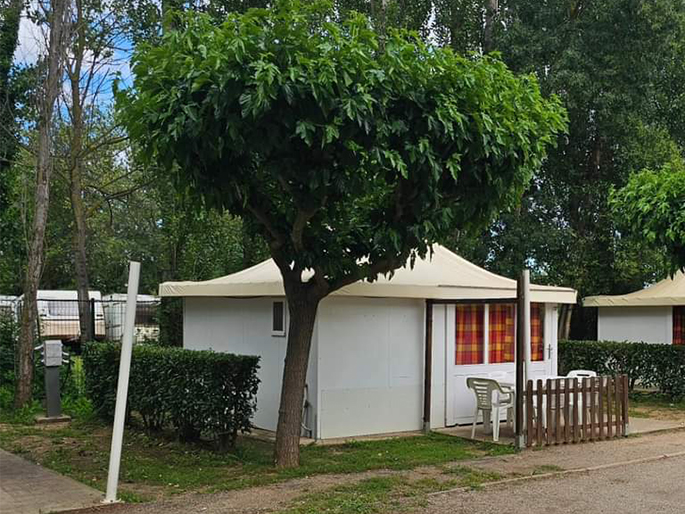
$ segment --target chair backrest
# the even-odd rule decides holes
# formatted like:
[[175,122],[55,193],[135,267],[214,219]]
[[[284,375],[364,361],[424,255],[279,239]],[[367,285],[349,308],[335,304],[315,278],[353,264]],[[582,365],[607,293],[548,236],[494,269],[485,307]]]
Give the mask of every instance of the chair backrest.
[[570,371],[567,375],[567,377],[573,378],[577,378],[596,377],[597,373],[593,371],[587,370],[582,370],[578,369],[580,370],[574,370]]
[[467,377],[467,387],[472,390],[473,390],[476,397],[476,401],[479,409],[491,410],[492,406],[492,393],[495,391],[503,392],[498,382],[495,380],[487,378],[475,377]]

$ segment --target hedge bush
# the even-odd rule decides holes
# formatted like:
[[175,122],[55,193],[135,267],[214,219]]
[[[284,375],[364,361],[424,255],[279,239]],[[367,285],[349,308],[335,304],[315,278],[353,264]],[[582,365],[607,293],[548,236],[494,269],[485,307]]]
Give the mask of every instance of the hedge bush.
[[[129,384],[128,409],[139,414],[145,426],[152,431],[170,425],[182,440],[196,439],[202,434],[217,437],[224,447],[233,446],[238,432],[248,432],[256,406],[258,357],[139,344],[134,346]],[[112,343],[87,343],[83,352],[83,362],[85,373],[85,390],[99,416],[112,419],[114,414],[120,354],[120,345]]]
[[656,388],[663,394],[675,399],[685,398],[685,346],[659,344],[607,341],[576,341],[568,340],[559,342],[559,368],[562,375],[573,369],[587,369],[596,371],[600,374],[625,374],[629,376],[631,388],[638,382],[643,386]]

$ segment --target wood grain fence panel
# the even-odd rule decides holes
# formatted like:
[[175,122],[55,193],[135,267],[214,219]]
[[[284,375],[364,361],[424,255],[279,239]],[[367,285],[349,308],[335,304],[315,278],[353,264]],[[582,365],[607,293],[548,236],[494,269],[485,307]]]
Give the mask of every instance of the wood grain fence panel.
[[604,396],[605,398],[604,389],[604,377],[598,377],[598,388],[597,392],[598,400],[597,416],[598,428],[598,440],[604,440]]
[[536,443],[539,447],[543,445],[543,435],[546,429],[543,422],[543,412],[544,407],[543,396],[543,381],[540,379],[538,379],[536,389],[536,414],[535,412],[537,430],[536,431]]

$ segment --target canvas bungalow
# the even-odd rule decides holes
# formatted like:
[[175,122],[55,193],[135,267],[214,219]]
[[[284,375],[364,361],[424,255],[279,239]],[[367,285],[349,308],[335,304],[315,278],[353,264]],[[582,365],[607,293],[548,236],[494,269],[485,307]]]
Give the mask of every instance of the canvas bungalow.
[[586,297],[583,302],[585,307],[598,307],[598,340],[605,340],[671,344],[685,344],[685,273],[679,272],[673,277],[669,277],[647,288],[624,295]]
[[[467,376],[496,376],[514,381],[515,316],[516,281],[486,271],[437,245],[432,256],[398,270],[391,279],[382,277],[373,283],[360,281],[338,291],[321,301],[314,332],[307,381],[307,398],[303,431],[310,437],[321,439],[417,430],[423,427],[424,403],[429,405],[428,416],[431,429],[472,422],[474,398],[466,386]],[[205,349],[261,356],[260,383],[254,426],[275,431],[288,326],[288,311],[279,270],[271,259],[232,275],[201,282],[167,282],[160,285],[160,296],[184,298],[184,347],[192,349]],[[530,379],[557,375],[557,306],[576,303],[576,292],[571,288],[531,285],[531,334],[527,366]]]

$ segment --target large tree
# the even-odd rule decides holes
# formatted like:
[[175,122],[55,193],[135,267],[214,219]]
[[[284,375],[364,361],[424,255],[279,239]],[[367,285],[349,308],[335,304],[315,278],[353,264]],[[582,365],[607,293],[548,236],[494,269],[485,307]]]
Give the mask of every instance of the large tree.
[[[501,0],[493,35],[493,44],[512,71],[536,74],[544,94],[558,94],[569,114],[569,128],[534,179],[520,206],[504,214],[476,240],[459,239],[455,244],[467,257],[482,259],[491,270],[509,275],[525,264],[532,267],[537,280],[570,285],[583,294],[621,294],[634,289],[666,272],[660,252],[636,238],[624,238],[616,228],[607,200],[610,187],[624,185],[631,173],[646,167],[657,169],[673,157],[673,143],[682,146],[685,135],[685,104],[681,92],[685,77],[685,4],[678,1],[605,0],[601,2],[550,0],[542,4],[536,0]],[[583,312],[575,309],[574,332],[579,337],[594,326],[593,320],[583,324]]]
[[622,189],[612,192],[610,199],[618,226],[628,234],[638,238],[666,253],[671,261],[671,272],[685,268],[685,165],[682,160],[677,160],[656,171],[646,169],[634,174]]
[[33,216],[30,239],[28,247],[28,260],[26,268],[22,314],[19,344],[19,376],[15,396],[16,407],[22,407],[30,401],[32,389],[33,365],[33,350],[37,317],[36,297],[44,262],[44,244],[48,215],[51,178],[53,167],[52,138],[53,111],[61,86],[65,49],[64,45],[68,5],[66,0],[53,0],[45,14],[49,24],[49,42],[47,50],[43,87],[40,92],[35,174],[35,187]]
[[465,59],[446,49],[428,47],[411,35],[390,30],[382,45],[365,16],[353,14],[342,24],[329,22],[333,14],[326,4],[305,5],[282,1],[269,10],[250,10],[244,16],[232,15],[219,27],[203,16],[189,15],[156,46],[140,46],[134,57],[135,88],[121,97],[123,113],[131,136],[179,188],[242,217],[251,231],[263,237],[282,275],[290,316],[275,453],[277,466],[297,466],[303,395],[313,327],[319,301],[331,293],[358,280],[372,280],[430,252],[430,245],[455,230],[465,230],[488,221],[498,209],[517,198],[543,159],[546,148],[564,126],[564,115],[557,99],[543,100],[534,78],[513,76],[502,63],[492,58]]

